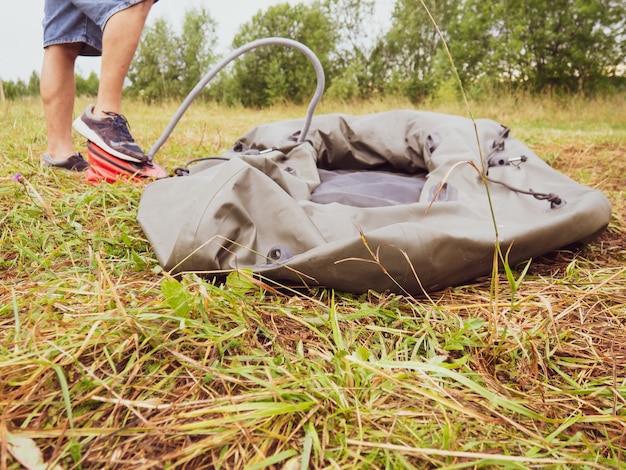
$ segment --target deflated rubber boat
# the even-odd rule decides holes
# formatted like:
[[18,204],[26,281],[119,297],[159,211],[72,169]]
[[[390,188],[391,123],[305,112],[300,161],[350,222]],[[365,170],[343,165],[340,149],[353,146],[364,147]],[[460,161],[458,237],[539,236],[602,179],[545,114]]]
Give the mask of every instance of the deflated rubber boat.
[[491,120],[472,120],[464,117],[408,110],[398,110],[362,116],[339,114],[312,116],[325,87],[323,69],[315,54],[304,45],[286,38],[265,38],[250,43],[234,51],[205,76],[190,93],[148,155],[152,159],[194,99],[220,70],[240,55],[261,46],[278,45],[298,49],[310,59],[317,76],[317,87],[304,119],[261,125],[241,136],[227,153],[194,161],[176,171],[177,176],[156,180],[146,187],[139,203],[138,220],[162,267],[171,273],[198,272],[210,277],[219,277],[241,269],[279,285],[331,288],[360,294],[369,290],[417,294],[463,283],[491,272],[497,240],[511,265],[570,245],[588,242],[607,228],[612,208],[602,193],[581,185],[554,170],[511,134],[508,128]]
[[555,170],[510,134],[510,129],[494,121],[412,110],[398,110],[362,116],[336,114],[313,117],[305,139],[301,137],[302,119],[262,125],[247,132],[226,153],[190,165],[175,176],[148,184],[139,203],[138,220],[164,269],[173,273],[198,272],[217,277],[238,270],[247,270],[277,284],[293,286],[321,286],[347,292],[386,291],[417,294],[467,282],[492,271],[496,229],[503,252],[509,251],[510,265],[574,244],[586,243],[601,233],[609,223],[612,206],[602,193],[578,183]]

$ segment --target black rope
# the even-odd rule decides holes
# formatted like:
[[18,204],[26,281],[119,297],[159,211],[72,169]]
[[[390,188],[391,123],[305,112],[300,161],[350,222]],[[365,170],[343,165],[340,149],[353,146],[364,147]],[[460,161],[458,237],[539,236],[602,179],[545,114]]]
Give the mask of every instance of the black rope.
[[561,197],[554,193],[548,193],[538,192],[531,189],[527,190],[520,189],[507,184],[501,181],[495,180],[487,177],[485,178],[488,182],[499,184],[514,192],[518,193],[532,196],[538,200],[544,200],[550,202],[552,210],[553,209],[557,208],[563,204]]

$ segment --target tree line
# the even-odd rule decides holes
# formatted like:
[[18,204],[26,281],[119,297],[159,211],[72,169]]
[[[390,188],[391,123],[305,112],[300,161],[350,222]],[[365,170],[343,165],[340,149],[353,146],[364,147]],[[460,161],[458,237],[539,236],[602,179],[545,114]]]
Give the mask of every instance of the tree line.
[[[318,0],[305,3],[276,5],[258,13],[240,27],[231,44],[233,50],[261,37],[285,37],[301,42],[313,50],[324,67],[326,78],[325,96],[338,99],[366,99],[376,96],[403,96],[416,103],[438,94],[458,91],[461,82],[466,93],[476,96],[499,91],[523,90],[535,93],[580,93],[589,94],[619,92],[626,89],[626,4],[621,0],[427,0],[395,0],[389,24],[379,27],[375,0]],[[206,8],[187,10],[179,33],[166,19],[158,19],[146,28],[128,77],[125,93],[149,101],[183,98],[221,58],[215,53],[217,21]],[[222,103],[261,107],[280,102],[302,103],[310,98],[315,87],[315,75],[307,58],[296,50],[275,46],[257,49],[237,59],[210,82],[202,97]],[[27,84],[3,82],[7,98],[38,92],[38,76],[34,72]],[[93,74],[85,79],[77,78],[80,93],[96,94],[98,78]]]

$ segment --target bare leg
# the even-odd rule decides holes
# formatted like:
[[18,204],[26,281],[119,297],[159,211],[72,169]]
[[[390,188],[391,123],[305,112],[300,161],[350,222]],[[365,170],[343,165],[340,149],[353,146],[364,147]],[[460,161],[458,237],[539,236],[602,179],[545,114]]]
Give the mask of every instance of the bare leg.
[[144,0],[143,2],[136,4],[113,15],[106,24],[103,33],[103,47],[101,71],[97,101],[93,113],[97,116],[104,116],[103,112],[107,111],[121,114],[122,108],[121,100],[123,85],[139,42],[144,25],[154,0]]
[[75,77],[74,66],[81,47],[80,43],[53,45],[45,48],[40,84],[40,91],[43,103],[46,121],[48,141],[47,148],[48,152],[52,158],[61,161],[74,154],[72,138],[72,124],[75,93]]

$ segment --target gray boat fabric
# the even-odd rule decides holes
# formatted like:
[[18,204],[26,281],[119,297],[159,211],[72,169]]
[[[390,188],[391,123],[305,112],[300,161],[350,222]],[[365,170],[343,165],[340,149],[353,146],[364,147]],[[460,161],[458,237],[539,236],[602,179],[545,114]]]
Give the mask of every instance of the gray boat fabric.
[[495,121],[413,110],[397,110],[361,116],[338,114],[315,116],[305,141],[296,142],[303,119],[261,125],[244,134],[229,151],[190,166],[188,174],[155,181],[145,188],[138,208],[138,220],[162,267],[171,273],[196,272],[215,277],[237,270],[250,270],[267,280],[281,285],[330,288],[346,292],[388,291],[416,295],[463,283],[491,273],[497,232],[503,251],[510,249],[509,260],[511,265],[577,243],[587,243],[607,228],[611,215],[611,204],[601,192],[577,183],[549,166],[528,147],[510,135],[510,130]]

